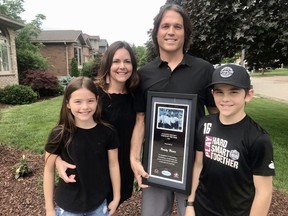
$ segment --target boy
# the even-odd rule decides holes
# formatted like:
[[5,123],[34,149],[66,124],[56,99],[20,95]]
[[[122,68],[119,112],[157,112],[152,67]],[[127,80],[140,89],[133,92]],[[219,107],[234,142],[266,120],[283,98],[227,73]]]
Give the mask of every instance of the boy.
[[272,143],[266,131],[262,128],[246,114],[244,110],[245,104],[253,98],[254,92],[251,88],[250,77],[245,68],[232,64],[227,64],[216,69],[213,74],[211,86],[214,99],[220,113],[207,116],[202,118],[199,123],[197,132],[196,155],[193,172],[192,189],[187,201],[188,204],[186,208],[185,215],[210,216],[210,215],[233,216],[252,216],[267,215],[269,210],[272,197],[272,178],[275,174],[273,159],[273,150]]

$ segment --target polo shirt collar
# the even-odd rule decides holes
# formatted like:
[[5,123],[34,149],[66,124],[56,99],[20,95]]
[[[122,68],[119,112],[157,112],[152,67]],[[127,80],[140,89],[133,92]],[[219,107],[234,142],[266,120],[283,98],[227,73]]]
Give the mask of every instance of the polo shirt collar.
[[[189,59],[189,54],[185,53],[184,54],[183,58],[179,65],[186,65],[190,67],[192,66],[192,63]],[[167,65],[167,62],[166,61],[162,61],[159,56],[158,56],[156,60],[156,64],[157,64],[159,68],[161,65],[161,64],[166,63]]]

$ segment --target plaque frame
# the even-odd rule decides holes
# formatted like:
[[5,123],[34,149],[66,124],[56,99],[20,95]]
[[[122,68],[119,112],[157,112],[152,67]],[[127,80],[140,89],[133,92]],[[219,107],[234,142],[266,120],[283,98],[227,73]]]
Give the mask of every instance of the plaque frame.
[[194,158],[194,150],[195,130],[197,106],[197,94],[188,94],[161,92],[147,91],[147,104],[145,124],[145,137],[142,162],[144,168],[149,175],[149,178],[142,178],[143,184],[161,188],[189,195],[191,191],[192,174]]

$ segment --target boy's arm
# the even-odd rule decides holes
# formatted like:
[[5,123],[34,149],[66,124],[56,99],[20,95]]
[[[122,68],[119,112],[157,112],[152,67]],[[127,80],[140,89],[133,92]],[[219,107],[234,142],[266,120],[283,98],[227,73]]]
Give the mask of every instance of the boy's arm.
[[252,205],[251,209],[250,216],[266,215],[268,214],[272,198],[273,187],[272,180],[272,176],[259,176],[253,175],[253,179],[255,188],[255,196]]
[[111,215],[113,215],[115,212],[119,204],[121,193],[120,195],[121,182],[120,171],[118,159],[118,150],[117,148],[115,149],[108,150],[109,169],[110,176],[112,185],[113,193],[113,199],[109,204],[108,202],[108,207]]
[[[193,169],[192,183],[191,188],[191,192],[187,199],[190,202],[194,202],[196,190],[198,186],[199,182],[199,178],[203,165],[203,152],[201,151],[196,151],[194,164]],[[187,206],[185,212],[185,216],[193,216],[195,215],[194,208],[193,206]]]
[[54,184],[55,166],[55,162],[57,155],[51,154],[47,152],[45,154],[45,162],[43,178],[43,187],[45,202],[46,215],[49,216],[55,215],[54,198],[53,200],[54,194]]
[[145,125],[145,114],[143,113],[137,113],[136,118],[136,120],[132,135],[131,142],[130,159],[131,167],[134,173],[134,175],[140,187],[143,188],[147,187],[147,185],[143,185],[142,182],[142,177],[148,178],[147,177],[149,176],[147,172],[146,173],[141,162],[141,158],[142,144],[144,139]]

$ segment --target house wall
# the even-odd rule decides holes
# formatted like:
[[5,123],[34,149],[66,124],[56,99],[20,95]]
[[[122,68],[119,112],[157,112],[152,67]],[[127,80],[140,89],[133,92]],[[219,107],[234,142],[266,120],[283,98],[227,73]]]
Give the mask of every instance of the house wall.
[[57,43],[59,44],[45,44],[45,47],[41,50],[41,54],[47,58],[49,63],[49,67],[48,71],[56,76],[66,76],[70,74],[70,69],[71,61],[74,55],[74,50],[72,44],[61,44]]
[[19,84],[18,77],[17,61],[16,54],[15,36],[15,32],[13,29],[7,28],[7,33],[8,31],[7,37],[9,41],[10,45],[10,54],[11,66],[11,73],[0,73],[0,88],[3,88],[9,85]]

